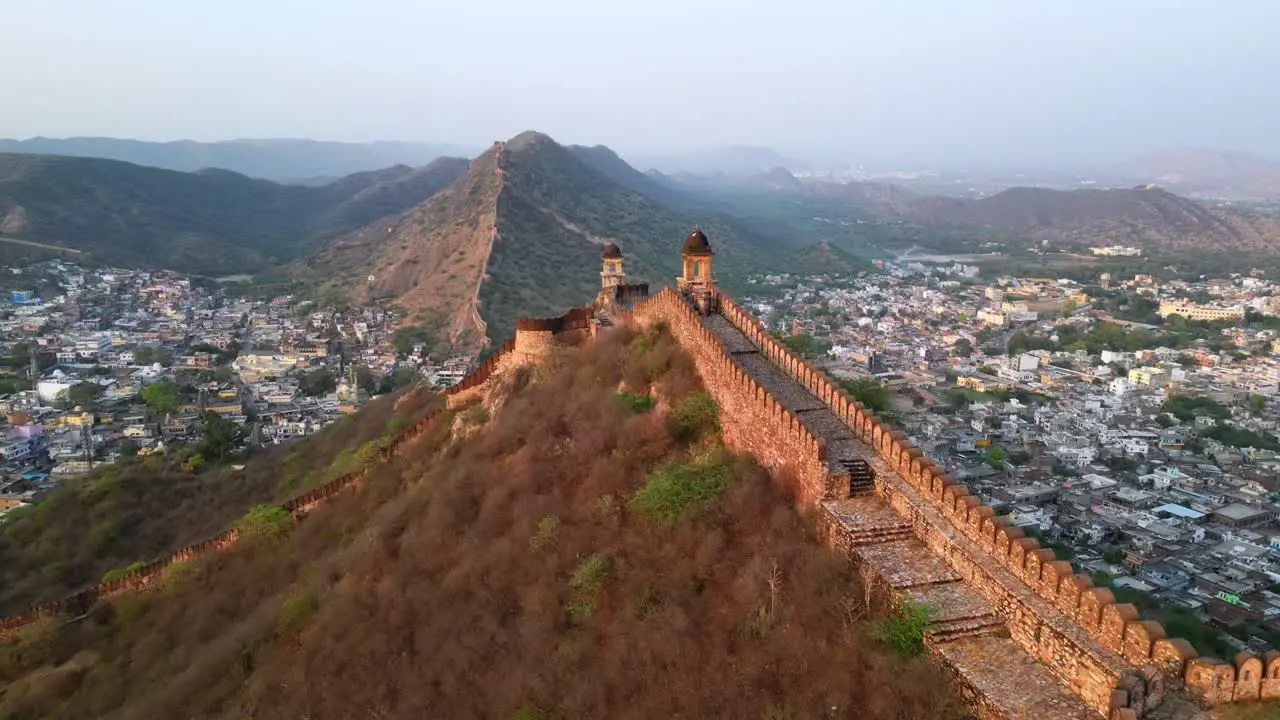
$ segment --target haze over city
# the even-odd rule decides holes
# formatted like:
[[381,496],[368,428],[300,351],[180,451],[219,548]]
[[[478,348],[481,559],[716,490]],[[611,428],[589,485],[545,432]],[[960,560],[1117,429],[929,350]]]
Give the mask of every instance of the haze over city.
[[620,6],[579,1],[424,4],[399,0],[260,3],[234,0],[210,6],[142,0],[124,3],[60,2],[16,4],[6,10],[9,32],[0,50],[8,99],[0,137],[99,135],[153,140],[297,137],[352,141],[388,139],[442,142],[475,148],[533,127],[567,142],[604,143],[630,154],[659,154],[721,144],[767,145],[784,152],[905,163],[1063,164],[1111,161],[1165,146],[1201,146],[1280,156],[1280,101],[1268,92],[1280,52],[1271,35],[1280,24],[1280,6],[1256,0],[1032,3],[1012,1],[868,3],[656,0],[642,5]]

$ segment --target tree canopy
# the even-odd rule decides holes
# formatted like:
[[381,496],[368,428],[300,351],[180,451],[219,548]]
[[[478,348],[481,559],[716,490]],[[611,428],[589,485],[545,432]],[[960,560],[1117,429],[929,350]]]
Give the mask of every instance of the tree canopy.
[[175,412],[181,405],[183,398],[180,390],[176,384],[170,381],[159,381],[144,388],[141,394],[142,399],[152,411],[165,415]]

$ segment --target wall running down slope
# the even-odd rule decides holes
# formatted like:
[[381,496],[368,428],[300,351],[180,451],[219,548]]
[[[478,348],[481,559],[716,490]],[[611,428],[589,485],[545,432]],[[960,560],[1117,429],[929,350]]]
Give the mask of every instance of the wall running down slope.
[[[578,307],[561,316],[552,318],[519,318],[516,336],[502,345],[482,364],[461,381],[444,391],[446,407],[452,408],[480,398],[492,387],[492,381],[503,372],[516,366],[540,362],[559,345],[579,343],[593,332],[590,309]],[[41,604],[23,613],[0,619],[0,642],[8,642],[25,627],[46,618],[78,618],[83,616],[98,602],[128,592],[144,590],[162,584],[165,572],[172,566],[232,547],[242,535],[238,529],[231,528],[216,536],[190,545],[168,556],[131,571],[123,577],[84,589],[59,600]],[[426,434],[440,414],[436,411],[403,431],[376,455],[374,464],[362,470],[346,474],[281,504],[296,520],[300,520],[317,506],[351,489],[355,489],[382,464],[401,455],[406,447]]]
[[[1187,641],[1168,638],[1158,622],[1142,620],[1132,605],[1116,603],[1114,596],[999,517],[894,430],[849,396],[826,375],[779,344],[758,321],[722,292],[715,291],[711,311],[704,316],[677,291],[667,288],[618,316],[641,325],[665,324],[695,360],[705,385],[720,405],[723,437],[729,447],[752,454],[804,504],[818,507],[830,542],[872,571],[893,591],[895,603],[908,597],[959,600],[964,609],[940,619],[929,646],[969,690],[980,718],[1097,718],[1135,720],[1161,704],[1167,691],[1183,690],[1203,705],[1280,698],[1280,652],[1261,658],[1243,652],[1231,662],[1199,657]],[[557,346],[582,342],[600,330],[588,309],[580,308],[556,318],[518,320],[516,335],[470,375],[445,393],[448,408],[484,398],[504,372],[545,360]],[[234,528],[129,574],[0,621],[0,642],[41,618],[82,616],[98,600],[159,585],[168,566],[232,546],[240,536]],[[282,505],[298,520],[319,504],[357,486],[377,465],[333,481]],[[397,456],[430,429],[434,413],[403,432],[379,456],[380,463]],[[874,485],[864,489],[850,474],[859,460],[874,469]],[[1036,659],[1037,665],[1010,670],[1015,653]],[[995,656],[974,653],[985,641],[1001,652]],[[1037,674],[1051,673],[1057,682],[1037,685]]]
[[[899,519],[891,528],[908,527],[917,539],[998,612],[1015,643],[1047,668],[1100,717],[1137,718],[1160,705],[1167,689],[1184,689],[1202,704],[1280,698],[1280,652],[1259,658],[1244,652],[1231,662],[1200,657],[1186,640],[1168,638],[1160,623],[1140,618],[1135,606],[1116,602],[1110,589],[1093,587],[1092,580],[1010,525],[894,430],[849,396],[826,375],[776,341],[760,323],[719,290],[711,317],[702,316],[680,293],[668,288],[639,304],[629,316],[643,324],[664,322],[696,360],[705,383],[720,404],[725,441],[729,446],[749,452],[789,482],[798,502],[821,505],[827,515],[835,544],[850,547],[858,544],[836,519],[833,503],[850,497],[849,477],[833,459],[842,430],[816,426],[822,417],[794,395],[782,403],[775,395],[781,385],[768,374],[779,372],[806,390],[809,403],[816,398],[857,440],[875,471],[875,494],[893,508]],[[766,357],[771,367],[743,366],[754,355]],[[726,320],[736,333],[712,331],[714,326]]]

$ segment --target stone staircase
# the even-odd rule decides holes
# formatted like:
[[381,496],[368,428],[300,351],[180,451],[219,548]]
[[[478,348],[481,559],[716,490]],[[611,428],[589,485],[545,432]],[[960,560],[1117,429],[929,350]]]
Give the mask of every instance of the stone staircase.
[[875,489],[874,483],[875,477],[874,471],[866,460],[859,458],[841,461],[842,468],[848,475],[850,479],[849,496],[858,496],[872,494]]
[[932,554],[914,535],[910,524],[875,494],[824,502],[823,509],[835,523],[831,531],[839,534],[840,543],[869,578],[886,585],[895,603],[913,602],[927,608],[930,616],[924,639],[930,650],[958,673],[974,700],[977,717],[1010,720],[1101,720],[1099,716],[1011,639],[1005,619],[941,559]]
[[990,613],[986,613],[977,617],[971,618],[961,618],[931,623],[926,632],[926,641],[934,645],[967,638],[990,636],[997,637],[1005,637],[1008,633],[1004,621],[999,617]]

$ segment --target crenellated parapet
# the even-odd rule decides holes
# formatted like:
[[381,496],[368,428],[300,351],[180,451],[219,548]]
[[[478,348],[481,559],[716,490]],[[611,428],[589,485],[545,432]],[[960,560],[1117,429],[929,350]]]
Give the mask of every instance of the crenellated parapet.
[[[891,474],[877,474],[877,489],[899,511],[920,521],[916,534],[1009,616],[1012,636],[1057,673],[1105,717],[1120,709],[1139,717],[1160,701],[1167,687],[1184,687],[1205,704],[1280,696],[1280,665],[1271,658],[1241,657],[1231,663],[1199,657],[1188,641],[1169,637],[1159,622],[1142,618],[1135,606],[1117,602],[1110,590],[1094,587],[1091,579],[1014,527],[926,456],[901,433],[848,396],[830,377],[777,341],[759,321],[727,295],[717,290],[718,311],[759,348],[761,354],[819,399],[871,449]],[[1237,677],[1250,677],[1243,689]]]

